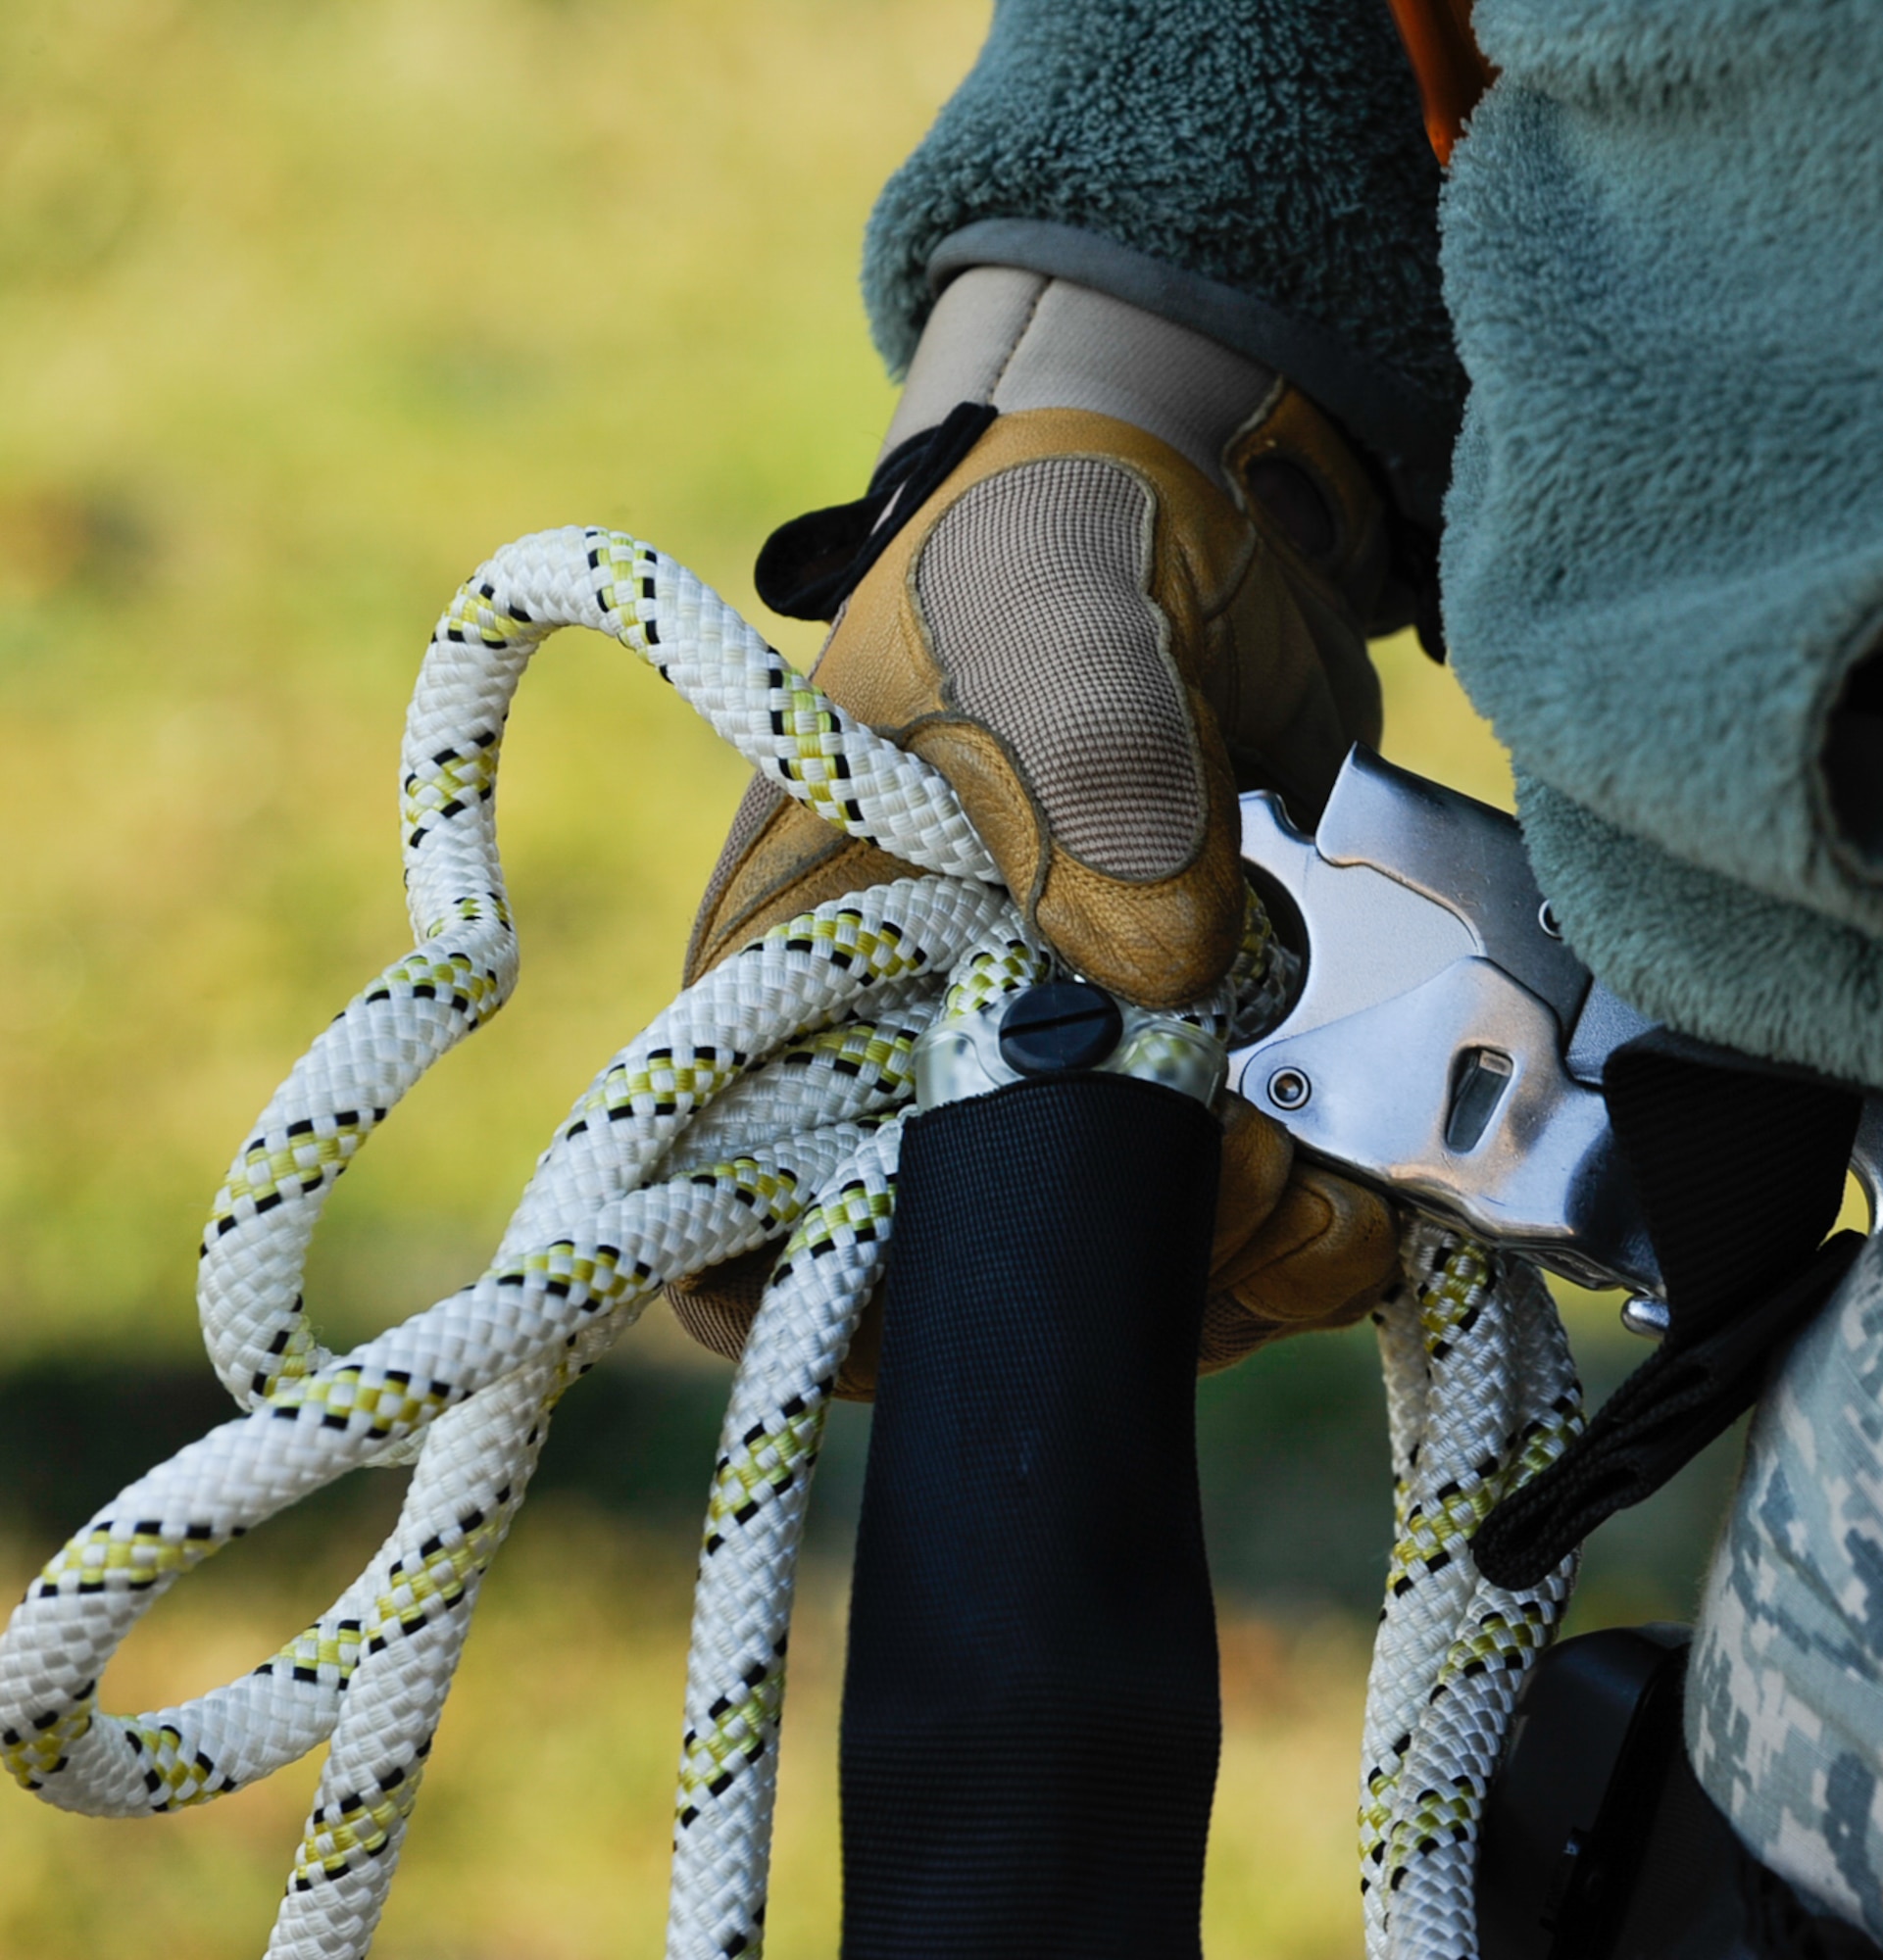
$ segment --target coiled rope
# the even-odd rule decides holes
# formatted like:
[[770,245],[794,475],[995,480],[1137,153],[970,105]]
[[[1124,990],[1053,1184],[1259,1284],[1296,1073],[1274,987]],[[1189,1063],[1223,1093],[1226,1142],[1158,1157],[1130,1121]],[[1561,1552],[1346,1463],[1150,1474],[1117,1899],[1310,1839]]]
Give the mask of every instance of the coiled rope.
[[[285,1960],[361,1956],[371,1945],[481,1580],[524,1495],[555,1403],[668,1281],[781,1237],[785,1243],[735,1379],[711,1492],[689,1662],[668,1947],[669,1960],[707,1960],[761,1951],[786,1640],[804,1506],[835,1375],[888,1243],[912,1043],[938,1011],[975,1005],[1053,972],[942,776],[847,716],[687,570],[625,535],[570,527],[507,546],[462,589],[435,628],[407,721],[401,816],[414,947],[362,991],[295,1065],[234,1159],[204,1233],[198,1298],[211,1358],[243,1412],[121,1492],[45,1567],[0,1638],[0,1760],[23,1786],[64,1808],[116,1817],[176,1810],[233,1791],[328,1740],[329,1753],[268,1950]],[[341,1356],[315,1342],[300,1295],[306,1252],[328,1193],[366,1139],[431,1063],[500,1008],[518,973],[492,805],[504,722],[522,669],[544,637],[570,623],[607,632],[659,670],[746,757],[821,815],[929,873],[854,895],[775,927],[687,991],[598,1073],[550,1142],[483,1277]],[[1554,1452],[1576,1414],[1561,1330],[1533,1274],[1467,1242],[1423,1230],[1381,1326],[1399,1479],[1399,1547],[1369,1699],[1364,1828],[1371,1955],[1472,1952],[1468,1863],[1480,1796],[1519,1671],[1550,1636],[1569,1576],[1532,1595],[1492,1594],[1471,1574],[1465,1541],[1497,1492]],[[358,1464],[397,1457],[416,1465],[397,1525],[363,1572],[321,1618],[251,1673],[183,1705],[125,1718],[97,1708],[97,1677],[139,1617],[178,1578],[227,1543]],[[1254,909],[1231,980],[1192,1015],[1218,1037],[1273,1012],[1279,968]]]

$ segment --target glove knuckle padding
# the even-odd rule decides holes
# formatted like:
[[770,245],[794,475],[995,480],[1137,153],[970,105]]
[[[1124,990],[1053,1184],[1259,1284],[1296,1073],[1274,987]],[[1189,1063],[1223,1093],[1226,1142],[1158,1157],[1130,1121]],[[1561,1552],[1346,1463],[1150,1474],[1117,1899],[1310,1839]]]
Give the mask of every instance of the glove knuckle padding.
[[818,672],[831,694],[947,773],[1014,893],[1049,939],[1084,973],[1131,999],[1172,1005],[1206,992],[1233,956],[1242,906],[1229,764],[1184,666],[1189,642],[1171,613],[1192,614],[1164,476],[1196,472],[1155,439],[1101,415],[1047,409],[1002,418],[861,584]]
[[[1357,622],[1379,507],[1335,431],[1285,387],[1225,456],[1226,468],[1283,458],[1335,513],[1325,553],[1298,550],[1252,498],[1243,506],[1164,442],[1126,422],[1087,411],[1038,408],[1003,416],[885,548],[845,604],[815,672],[841,706],[946,774],[1013,892],[1050,942],[1090,979],[1146,1005],[1183,1005],[1205,994],[1234,958],[1244,907],[1237,787],[1278,787],[1304,821],[1316,815],[1352,739],[1378,740],[1378,693]],[[1391,1213],[1372,1196],[1290,1170],[1286,1139],[1272,1126],[1240,1134],[1231,1125],[1215,1294],[1205,1322],[1204,1366],[1221,1366],[1280,1332],[1355,1318],[1390,1279],[1396,1258]],[[686,957],[689,982],[782,917],[914,869],[754,779],[710,884]],[[764,1284],[756,1262],[750,1274],[713,1271],[674,1293],[676,1311],[704,1346],[736,1353]],[[847,1371],[846,1393],[868,1392],[862,1356]]]
[[1017,466],[971,487],[939,518],[916,563],[916,597],[950,705],[1005,739],[1055,838],[1071,856],[1107,875],[1137,881],[1161,880],[1184,868],[1202,848],[1207,801],[1192,717],[1169,650],[1169,619],[1149,595],[1157,498],[1136,472],[1096,457],[1057,457]]
[[[1377,738],[1378,695],[1344,589],[1351,552],[1314,565],[1164,443],[1128,423],[1086,411],[1040,408],[1003,416],[890,543],[853,593],[815,670],[833,700],[935,764],[950,778],[1010,886],[1048,939],[1090,978],[1147,1005],[1179,1005],[1209,990],[1235,955],[1242,906],[1237,787],[1278,786],[1306,817],[1316,812],[1351,740]],[[688,957],[691,976],[780,916],[907,868],[755,785],[710,888]],[[1366,531],[1365,490],[1333,431],[1288,390],[1241,444],[1259,461],[1284,450],[1345,514],[1341,538]]]

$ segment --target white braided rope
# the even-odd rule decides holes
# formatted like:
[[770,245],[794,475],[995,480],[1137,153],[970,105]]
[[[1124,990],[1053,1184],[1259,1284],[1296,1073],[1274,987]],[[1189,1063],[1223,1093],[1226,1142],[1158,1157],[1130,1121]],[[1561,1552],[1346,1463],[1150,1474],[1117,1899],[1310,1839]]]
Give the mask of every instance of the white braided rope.
[[[328,1758],[268,1951],[298,1960],[364,1955],[372,1941],[482,1575],[523,1497],[556,1401],[669,1280],[791,1233],[736,1376],[709,1510],[689,1668],[668,1953],[674,1960],[760,1952],[791,1593],[806,1497],[833,1380],[887,1243],[911,1044],[939,1006],[977,1004],[1050,972],[943,777],[846,716],[685,569],[619,533],[570,529],[520,540],[478,569],[438,622],[414,695],[402,760],[402,813],[414,948],[369,984],[296,1064],[234,1159],[206,1227],[198,1292],[206,1345],[243,1414],[120,1493],[46,1567],[0,1639],[0,1763],[48,1802],[96,1814],[136,1815],[212,1800],[330,1740]],[[328,1192],[365,1140],[431,1062],[497,1011],[516,981],[517,953],[495,840],[493,791],[508,707],[530,654],[564,623],[606,630],[660,670],[746,756],[830,821],[935,874],[851,896],[775,928],[687,991],[599,1072],[551,1140],[483,1277],[341,1357],[315,1343],[299,1293],[308,1246]],[[178,1707],[126,1718],[96,1709],[98,1673],[156,1596],[225,1543],[356,1465],[397,1453],[417,1464],[397,1524],[370,1564],[323,1616],[254,1672]],[[1443,1935],[1390,1951],[1468,1952],[1468,1895],[1397,1791],[1483,1771],[1509,1713],[1505,1675],[1470,1665],[1497,1614],[1525,1612],[1409,1553],[1416,1583],[1385,1616],[1367,1737],[1380,1865],[1400,1886],[1391,1937],[1431,1921]],[[1455,1420],[1456,1384],[1398,1305],[1383,1326],[1405,1538],[1445,1498],[1409,1443]],[[1270,1008],[1284,978],[1260,933],[1227,984],[1193,1015],[1218,1032]],[[1491,1367],[1554,1366],[1532,1287]],[[1413,1279],[1444,1296],[1435,1241],[1413,1258]],[[1442,1719],[1414,1720],[1437,1687]]]
[[[297,1064],[233,1163],[205,1231],[199,1298],[211,1356],[246,1413],[121,1493],[47,1566],[0,1641],[0,1758],[21,1782],[62,1806],[117,1816],[173,1809],[237,1788],[331,1738],[327,1764],[270,1948],[280,1955],[363,1954],[375,1925],[480,1579],[523,1494],[556,1398],[669,1280],[766,1242],[808,1212],[837,1230],[853,1164],[894,1165],[871,1138],[877,1119],[909,1095],[908,1053],[951,968],[979,946],[1000,949],[1024,932],[942,778],[842,714],[691,575],[629,538],[570,529],[521,541],[481,567],[439,621],[414,697],[402,760],[402,817],[415,949],[371,982]],[[600,1072],[555,1134],[483,1278],[342,1357],[314,1343],[298,1292],[308,1245],[328,1191],[360,1146],[427,1065],[500,1007],[516,978],[516,951],[495,840],[492,794],[507,709],[530,653],[568,622],[605,629],[659,667],[759,764],[830,820],[938,873],[820,907],[769,933],[688,991]],[[364,1573],[321,1619],[257,1671],[179,1707],[124,1719],[96,1709],[96,1677],[138,1617],[177,1576],[300,1495],[407,1443],[418,1463],[397,1526]],[[719,1098],[684,1160],[663,1161],[692,1118]]]
[[[800,1221],[773,1275],[742,1353],[722,1429],[699,1569],[687,1685],[667,1949],[669,1960],[757,1954],[762,1949],[788,1628],[806,1502],[835,1379],[893,1228],[893,1177],[900,1139],[900,1119],[877,1132]],[[951,973],[944,1008],[961,1012],[1046,976],[1051,964],[1040,948],[1018,932],[1004,943],[975,947]]]
[[1469,1542],[1496,1501],[1556,1458],[1582,1425],[1580,1391],[1560,1317],[1535,1268],[1427,1221],[1408,1233],[1405,1283],[1378,1314],[1395,1481],[1395,1543],[1369,1680],[1363,1740],[1360,1811],[1362,1877],[1368,1960],[1472,1960],[1477,1951],[1473,1874],[1484,1798],[1524,1673],[1554,1637],[1574,1582],[1576,1559],[1566,1559],[1536,1589],[1511,1592],[1484,1580],[1470,1556]]
[[[509,706],[530,655],[557,626],[581,624],[613,635],[669,678],[736,748],[822,815],[917,865],[955,879],[992,880],[994,868],[945,780],[931,766],[854,723],[690,572],[629,537],[573,527],[520,539],[477,570],[437,623],[408,714],[401,763],[408,904],[416,947],[380,974],[314,1043],[264,1111],[212,1205],[198,1286],[203,1332],[219,1373],[241,1406],[322,1364],[298,1298],[298,1277],[327,1194],[367,1136],[433,1061],[501,1006],[515,984],[518,956],[496,845],[493,792]],[[630,1072],[597,1079],[590,1108],[613,1114],[612,1090],[642,1097],[641,1152],[657,1152],[736,1065],[712,1054],[698,1082],[685,1074],[669,1110]],[[739,1018],[747,1054],[756,1018],[784,996],[757,985]],[[659,1052],[658,1021],[640,1046]]]
[[700,1564],[686,1692],[668,1942],[669,1953],[757,1951],[762,1939],[786,1648],[799,1544],[811,1479],[836,1376],[890,1234],[900,1118],[867,1139],[794,1231],[750,1333],[722,1428]]

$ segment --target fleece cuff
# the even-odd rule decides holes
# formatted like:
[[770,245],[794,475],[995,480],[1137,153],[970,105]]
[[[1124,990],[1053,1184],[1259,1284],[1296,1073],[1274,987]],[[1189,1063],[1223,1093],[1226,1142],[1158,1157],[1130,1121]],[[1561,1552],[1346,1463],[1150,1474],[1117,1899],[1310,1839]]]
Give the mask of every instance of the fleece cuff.
[[1603,818],[1555,789],[1517,770],[1518,812],[1537,876],[1574,951],[1617,993],[1651,1015],[1693,1035],[1773,1060],[1803,1065],[1873,1088],[1883,1088],[1883,943],[1862,931],[1681,859]]
[[[1454,422],[1462,385],[1437,277],[1437,174],[1415,84],[1384,0],[998,0],[984,51],[924,140],[880,194],[867,236],[863,286],[877,343],[894,371],[906,368],[931,304],[937,250],[958,251],[966,228],[1016,220],[1060,235],[1050,250],[1069,249],[1069,230],[1258,302],[1269,326],[1285,321],[1297,355],[1311,344],[1371,378],[1359,385],[1316,383],[1270,348],[1226,341],[1288,372],[1377,454],[1411,452],[1404,428],[1361,426],[1360,397],[1398,394],[1427,405],[1441,428]],[[1003,256],[983,260],[1078,279],[1161,313],[1165,308],[1101,274]],[[1028,250],[1048,249],[1041,229]]]

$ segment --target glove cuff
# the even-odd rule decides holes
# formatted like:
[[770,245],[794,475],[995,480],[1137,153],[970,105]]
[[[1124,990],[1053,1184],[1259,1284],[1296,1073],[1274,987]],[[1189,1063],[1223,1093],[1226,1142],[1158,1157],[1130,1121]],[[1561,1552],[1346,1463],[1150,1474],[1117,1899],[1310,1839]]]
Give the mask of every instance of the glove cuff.
[[963,272],[943,292],[925,327],[883,447],[885,457],[917,432],[940,422],[961,403],[986,404],[1004,415],[1037,409],[1079,409],[1133,425],[1163,441],[1230,495],[1235,490],[1224,470],[1224,449],[1236,432],[1274,396],[1281,380],[1275,369],[1199,333],[1090,287],[1011,268],[988,266]]

